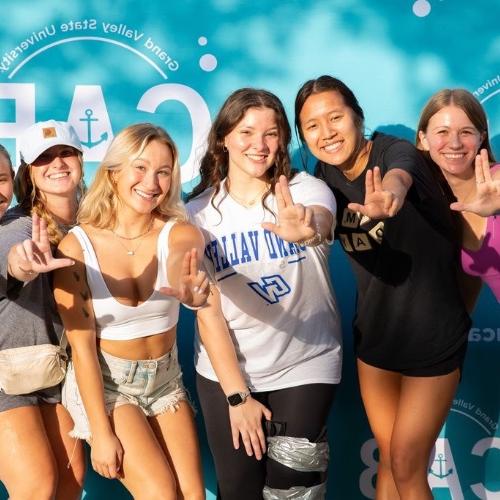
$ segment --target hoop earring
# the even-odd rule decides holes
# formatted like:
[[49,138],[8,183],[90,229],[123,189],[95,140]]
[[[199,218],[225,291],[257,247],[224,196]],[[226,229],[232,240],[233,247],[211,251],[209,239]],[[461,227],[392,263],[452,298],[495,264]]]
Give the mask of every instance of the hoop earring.
[[224,145],[223,145],[222,149],[224,153],[227,153],[228,151],[226,146]]

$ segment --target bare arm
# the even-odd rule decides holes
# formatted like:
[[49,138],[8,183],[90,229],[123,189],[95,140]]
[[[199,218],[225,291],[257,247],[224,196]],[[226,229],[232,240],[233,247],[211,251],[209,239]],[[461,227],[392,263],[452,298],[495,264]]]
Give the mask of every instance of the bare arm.
[[331,238],[331,233],[333,221],[333,216],[331,212],[324,207],[315,205],[307,206],[294,202],[285,176],[281,176],[275,187],[275,193],[278,210],[277,218],[278,218],[277,224],[267,222],[262,224],[263,228],[273,232],[285,241],[299,243],[306,243],[307,245],[314,246],[320,244],[323,240]]
[[[197,318],[200,337],[206,350],[223,391],[227,395],[237,392],[244,392],[248,390],[245,381],[240,369],[233,342],[221,309],[220,295],[216,287],[212,286],[206,307],[197,312]],[[269,421],[272,417],[270,410],[256,400],[249,396],[244,403],[236,407],[229,407],[229,413],[231,424],[231,430],[234,448],[239,449],[240,434],[248,456],[254,455],[259,461],[266,450],[265,438],[262,426],[262,417]]]
[[97,355],[95,327],[95,321],[90,292],[87,283],[82,251],[76,237],[70,234],[61,241],[58,250],[58,254],[74,260],[75,264],[71,267],[61,268],[54,272],[54,295],[66,332],[67,337],[72,349],[72,358],[75,369],[76,380],[89,421],[92,434],[92,446],[91,459],[94,470],[105,477],[112,478],[118,477],[121,465],[123,451],[119,442],[114,433],[105,407],[102,375]]
[[32,238],[23,241],[13,246],[8,253],[8,274],[20,281],[26,282],[32,280],[40,273],[50,272],[58,268],[73,265],[73,260],[66,258],[53,258],[52,251],[48,236],[46,221],[35,214],[32,215]]
[[474,198],[466,202],[456,202],[449,205],[453,210],[470,212],[485,217],[492,215],[498,215],[500,212],[500,168],[497,167],[496,171],[492,175],[487,151],[484,149],[476,156],[475,163],[475,172],[476,190]]
[[167,264],[167,271],[170,287],[162,287],[160,291],[166,295],[175,297],[187,307],[196,309],[203,306],[206,302],[209,290],[208,281],[205,272],[199,269],[200,261],[203,255],[204,245],[204,240],[199,229],[192,225],[187,223],[183,223],[174,225],[169,235],[169,252]]

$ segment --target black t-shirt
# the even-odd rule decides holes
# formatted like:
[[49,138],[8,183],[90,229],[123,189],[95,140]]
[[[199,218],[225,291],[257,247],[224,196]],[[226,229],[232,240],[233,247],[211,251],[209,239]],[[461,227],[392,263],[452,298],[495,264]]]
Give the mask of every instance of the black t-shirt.
[[[338,202],[336,235],[351,260],[357,279],[357,306],[353,325],[357,355],[363,361],[377,367],[396,370],[430,366],[452,355],[466,340],[470,320],[460,294],[457,281],[458,245],[450,210],[430,169],[414,146],[408,142],[394,137],[375,133],[366,170],[351,183],[335,166],[319,162],[316,167],[316,176],[324,180],[334,192]],[[413,182],[402,208],[395,217],[382,220],[371,220],[347,209],[348,202],[363,203],[365,194],[365,171],[379,165],[383,177],[392,168],[402,169],[412,176]]]

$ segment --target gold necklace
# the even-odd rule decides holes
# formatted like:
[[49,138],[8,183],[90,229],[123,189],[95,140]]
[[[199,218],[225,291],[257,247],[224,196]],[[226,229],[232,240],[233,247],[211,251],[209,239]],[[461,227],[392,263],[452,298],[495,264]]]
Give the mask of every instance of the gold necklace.
[[243,206],[247,208],[254,206],[257,202],[261,200],[263,195],[268,189],[267,185],[262,191],[255,196],[255,197],[248,201],[237,195],[232,191],[229,188],[228,193],[235,201],[236,201]]
[[[117,239],[120,244],[126,251],[128,256],[134,256],[136,252],[137,252],[143,241],[144,236],[148,234],[152,228],[154,220],[153,216],[147,228],[144,232],[137,236],[129,238],[130,237],[124,237],[119,235],[112,230],[112,232]],[[137,245],[134,249],[130,249],[120,240],[122,239],[130,241],[140,239]]]

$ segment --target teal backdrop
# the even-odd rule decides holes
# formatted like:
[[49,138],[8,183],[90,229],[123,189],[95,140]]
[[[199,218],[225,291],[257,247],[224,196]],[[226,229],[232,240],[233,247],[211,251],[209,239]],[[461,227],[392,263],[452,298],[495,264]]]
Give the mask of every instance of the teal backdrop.
[[[420,109],[433,92],[444,87],[463,87],[475,93],[488,113],[495,152],[500,157],[500,2],[485,0],[295,0],[290,1],[228,0],[186,0],[182,2],[105,0],[2,0],[0,7],[0,140],[18,162],[16,135],[32,122],[52,118],[71,121],[85,146],[85,174],[88,183],[114,134],[130,123],[149,120],[167,128],[178,144],[181,153],[183,189],[189,191],[197,175],[197,162],[203,152],[204,139],[217,110],[230,92],[242,86],[264,87],[280,95],[293,121],[293,99],[303,81],[327,73],[339,77],[352,87],[365,111],[368,132],[381,129],[412,140]],[[500,499],[500,308],[490,291],[484,288],[476,310],[462,382],[429,467],[429,479],[436,499]],[[360,401],[352,351],[351,324],[355,294],[352,273],[337,243],[331,257],[331,272],[343,315],[345,362],[343,380],[330,419],[331,460],[328,498],[338,500],[373,498],[377,453]],[[193,316],[184,310],[179,327],[180,356],[187,384],[195,395],[192,356]],[[130,498],[119,483],[103,479],[89,469],[85,485],[85,499]],[[208,498],[215,498],[215,479],[201,419],[198,415]],[[297,168],[302,168],[296,140],[293,153]]]

